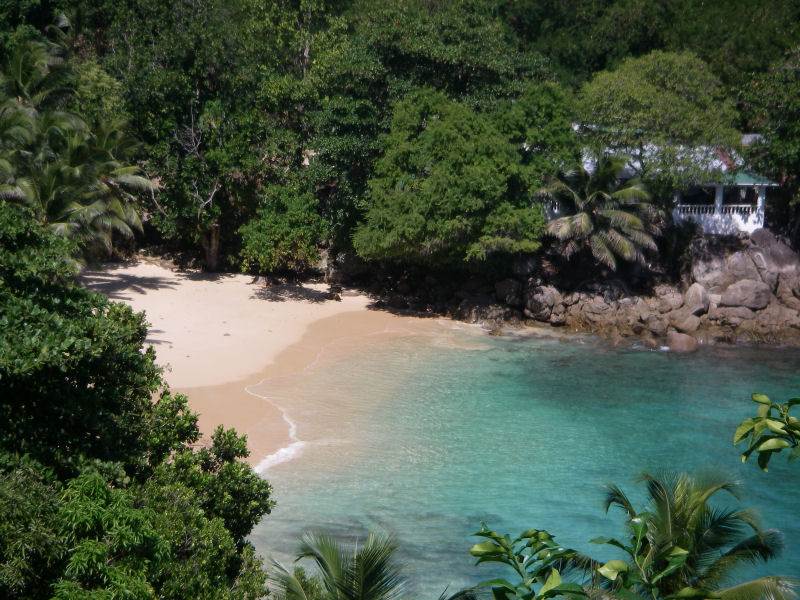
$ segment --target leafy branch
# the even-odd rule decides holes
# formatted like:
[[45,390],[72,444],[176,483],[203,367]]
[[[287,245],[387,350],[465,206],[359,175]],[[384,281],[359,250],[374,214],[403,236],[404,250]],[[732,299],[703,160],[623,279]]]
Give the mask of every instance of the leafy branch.
[[791,449],[788,460],[793,460],[800,456],[800,419],[788,414],[791,407],[800,403],[800,398],[793,398],[781,405],[772,402],[765,394],[752,394],[752,400],[759,404],[757,417],[745,419],[737,428],[734,435],[734,446],[749,438],[749,447],[742,455],[742,462],[746,461],[754,452],[758,452],[758,464],[761,469],[766,472],[769,461],[774,453],[778,453],[786,449]]

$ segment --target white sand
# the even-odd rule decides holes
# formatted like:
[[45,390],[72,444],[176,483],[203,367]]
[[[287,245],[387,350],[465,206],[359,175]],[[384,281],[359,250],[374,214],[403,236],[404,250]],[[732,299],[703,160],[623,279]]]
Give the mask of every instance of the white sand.
[[173,390],[187,395],[191,409],[198,414],[200,431],[206,438],[220,424],[248,436],[251,464],[257,465],[281,455],[297,441],[286,417],[286,406],[279,406],[268,398],[248,392],[248,387],[270,378],[287,375],[302,377],[306,367],[325,358],[325,348],[336,347],[339,357],[343,347],[352,349],[358,346],[358,340],[377,334],[396,335],[427,328],[432,320],[399,317],[382,311],[368,310],[369,299],[362,295],[344,294],[339,302],[325,297],[328,286],[320,284],[267,286],[253,283],[250,276],[174,271],[150,262],[108,265],[101,270],[86,271],[80,276],[84,285],[146,313],[146,319],[151,325],[146,342],[155,346],[157,363],[167,368],[165,379]]
[[172,271],[152,263],[140,262],[109,266],[100,271],[85,271],[80,278],[86,287],[128,304],[138,311],[145,311],[150,327],[147,342],[155,347],[158,364],[168,368],[165,377],[172,388],[207,387],[242,380],[274,362],[279,353],[300,341],[309,326],[316,321],[344,313],[364,310],[370,300],[364,295],[342,297],[341,302],[324,299],[328,285],[318,284],[267,286],[252,283],[251,276]]

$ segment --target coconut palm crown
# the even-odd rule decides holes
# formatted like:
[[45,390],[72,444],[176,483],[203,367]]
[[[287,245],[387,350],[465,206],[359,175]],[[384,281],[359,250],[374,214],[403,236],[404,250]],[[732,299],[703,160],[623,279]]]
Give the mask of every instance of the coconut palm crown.
[[[669,598],[689,589],[706,592],[723,600],[788,600],[796,597],[797,581],[791,577],[768,576],[742,583],[734,581],[741,567],[769,561],[782,550],[783,538],[779,530],[760,530],[752,510],[726,506],[712,500],[724,492],[738,498],[738,484],[713,476],[696,478],[683,473],[665,474],[657,477],[644,473],[640,479],[647,487],[648,504],[645,512],[637,512],[628,497],[615,485],[609,486],[605,502],[606,510],[613,506],[624,511],[633,538],[636,534],[637,519],[646,518],[646,533],[636,566],[631,566],[651,573],[662,572],[667,574],[656,583],[660,597]],[[671,570],[669,562],[678,552],[682,555],[679,568]]]
[[[318,569],[323,589],[323,597],[327,600],[394,600],[402,595],[404,588],[399,569],[394,561],[397,545],[393,537],[371,532],[361,546],[350,549],[330,536],[320,533],[307,533],[302,540],[297,560],[311,558]],[[278,574],[275,580],[280,596],[288,600],[306,600],[314,595],[303,586],[303,581],[276,562]]]
[[598,160],[593,170],[587,170],[582,163],[562,172],[546,187],[536,194],[544,200],[552,203],[561,216],[548,222],[546,232],[563,242],[563,255],[568,258],[587,248],[596,261],[616,271],[618,258],[628,261],[644,262],[643,249],[656,249],[653,236],[660,233],[654,219],[659,213],[650,202],[650,194],[639,180],[626,180],[622,177],[626,162],[622,157],[605,156]]

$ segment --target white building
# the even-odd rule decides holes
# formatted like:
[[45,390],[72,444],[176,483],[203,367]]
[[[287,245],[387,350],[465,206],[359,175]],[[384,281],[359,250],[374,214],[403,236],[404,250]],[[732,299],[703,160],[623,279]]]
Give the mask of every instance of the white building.
[[751,233],[764,226],[764,217],[766,189],[778,185],[763,177],[743,171],[733,173],[726,173],[723,182],[705,184],[692,187],[675,195],[675,207],[673,211],[673,217],[676,222],[692,220],[697,223],[705,234],[731,234],[739,232]]

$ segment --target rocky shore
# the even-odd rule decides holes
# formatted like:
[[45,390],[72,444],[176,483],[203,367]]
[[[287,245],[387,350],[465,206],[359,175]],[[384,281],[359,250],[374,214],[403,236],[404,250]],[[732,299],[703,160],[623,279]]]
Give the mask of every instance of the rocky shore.
[[379,304],[392,308],[441,313],[463,321],[483,324],[488,328],[535,323],[547,324],[571,332],[590,332],[608,339],[614,344],[641,343],[654,347],[665,345],[676,351],[693,351],[701,344],[760,344],[800,346],[800,256],[770,232],[759,229],[746,239],[726,238],[700,238],[691,245],[690,272],[681,284],[656,284],[645,293],[631,293],[621,280],[586,282],[571,290],[560,289],[545,280],[532,264],[517,266],[514,277],[499,281],[492,287],[485,284],[466,287],[453,292],[431,280],[421,291],[399,284],[391,292],[383,294]]

